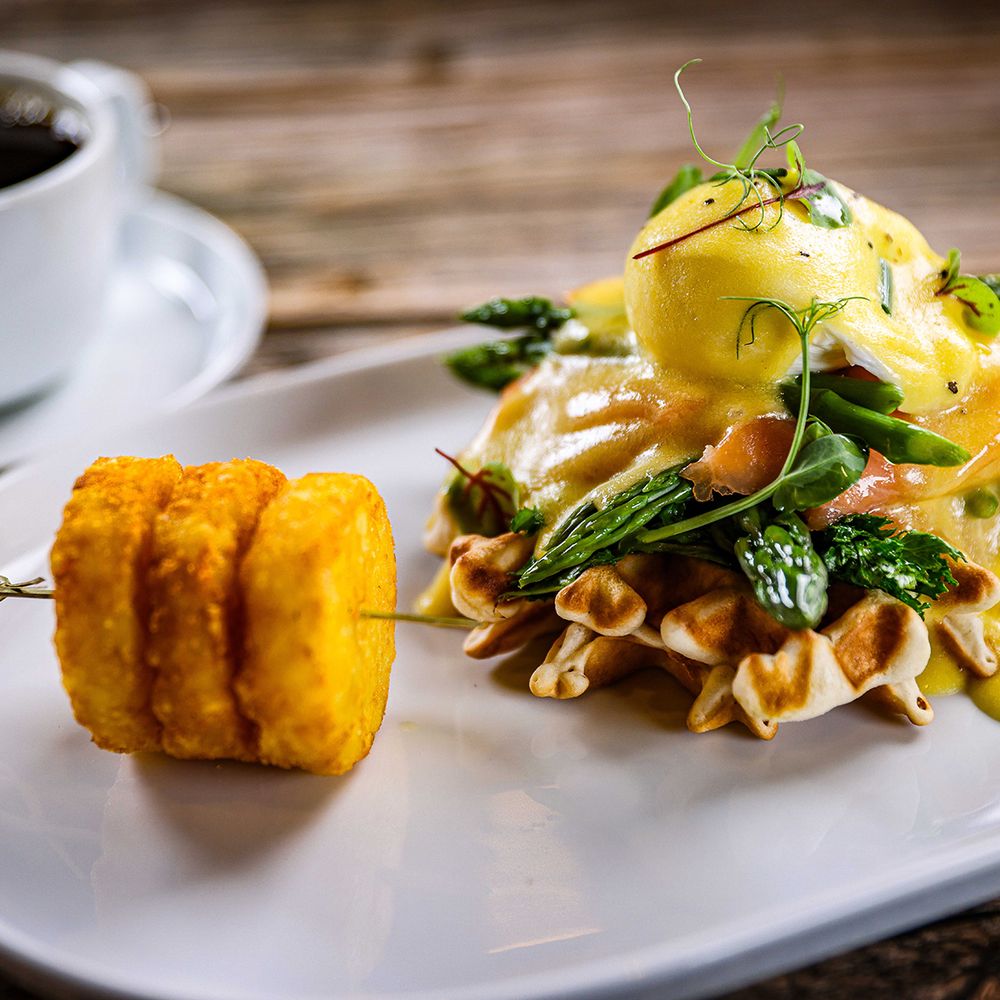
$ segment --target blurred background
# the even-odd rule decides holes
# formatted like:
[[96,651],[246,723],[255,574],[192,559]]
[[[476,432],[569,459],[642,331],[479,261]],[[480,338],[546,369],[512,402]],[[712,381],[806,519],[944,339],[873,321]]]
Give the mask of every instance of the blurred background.
[[807,124],[801,143],[809,164],[909,216],[941,253],[957,245],[971,273],[1000,270],[1000,5],[973,2],[752,4],[623,0],[484,2],[193,0],[0,0],[4,45],[68,60],[85,56],[113,61],[142,74],[170,116],[163,142],[162,187],[206,207],[241,232],[261,255],[272,285],[271,331],[252,369],[302,361],[381,338],[440,328],[462,307],[493,294],[554,294],[617,270],[654,196],[692,152],[671,77],[677,66],[696,55],[705,59],[685,80],[704,147],[724,158],[732,155],[785,78],[787,120]]
[[[718,156],[731,156],[774,95],[779,74],[787,87],[785,120],[807,124],[801,144],[809,164],[909,216],[941,253],[958,246],[971,274],[1000,269],[1000,4],[842,2],[755,4],[621,0],[486,2],[191,0],[0,0],[3,46],[69,60],[86,57],[118,63],[142,75],[165,110],[161,186],[210,210],[239,231],[261,256],[272,286],[270,329],[247,374],[448,325],[460,308],[496,294],[551,294],[616,271],[654,196],[692,152],[671,74],[693,56],[705,59],[685,80],[704,147]],[[1000,997],[1000,905],[995,905],[740,993],[743,998],[977,998]],[[0,982],[0,998],[20,995]]]

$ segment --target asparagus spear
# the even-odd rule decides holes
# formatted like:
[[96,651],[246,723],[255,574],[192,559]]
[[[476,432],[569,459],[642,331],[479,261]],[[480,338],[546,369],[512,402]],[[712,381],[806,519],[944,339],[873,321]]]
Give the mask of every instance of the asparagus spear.
[[[868,381],[847,376],[822,373],[811,373],[811,389],[816,391],[825,389],[833,391],[849,402],[883,414],[890,414],[899,407],[903,399],[902,389],[892,384],[882,381]],[[801,376],[797,376],[782,386],[782,398],[793,413],[797,410],[801,389]]]
[[640,482],[614,497],[600,510],[589,504],[577,509],[542,555],[530,561],[518,576],[518,590],[536,589],[542,583],[561,578],[569,571],[592,562],[597,553],[607,553],[606,561],[613,561],[632,551],[630,546],[638,532],[657,516],[682,512],[691,496],[692,486],[678,474],[685,465],[677,465]]
[[757,600],[774,618],[787,627],[798,630],[816,627],[826,610],[828,578],[826,566],[813,547],[810,534],[806,526],[795,514],[788,512],[767,519],[760,506],[736,518],[738,524],[747,533],[736,541],[734,551],[741,567],[751,583]]
[[946,467],[959,465],[970,460],[970,454],[959,445],[935,433],[897,418],[870,410],[847,401],[830,390],[820,390],[811,395],[810,410],[837,432],[858,436],[893,463],[908,463]]

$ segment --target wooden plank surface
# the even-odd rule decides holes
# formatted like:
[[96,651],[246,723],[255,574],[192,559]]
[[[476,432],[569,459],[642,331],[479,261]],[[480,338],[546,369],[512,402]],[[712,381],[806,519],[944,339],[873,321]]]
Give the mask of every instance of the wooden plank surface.
[[[163,141],[162,186],[205,207],[238,229],[261,254],[273,287],[269,334],[248,375],[447,324],[461,307],[496,293],[559,292],[617,270],[653,196],[691,151],[670,76],[677,65],[695,55],[706,60],[687,81],[706,148],[729,155],[772,96],[779,71],[787,84],[787,120],[807,123],[802,145],[810,164],[908,215],[938,249],[959,246],[970,271],[1000,270],[1000,4],[838,2],[765,5],[619,0],[435,3],[382,0],[272,2],[0,0],[3,45],[63,58],[102,58],[139,71],[170,115]],[[1000,902],[738,993],[740,1000],[1000,998]],[[0,998],[23,996],[13,986],[0,984]]]

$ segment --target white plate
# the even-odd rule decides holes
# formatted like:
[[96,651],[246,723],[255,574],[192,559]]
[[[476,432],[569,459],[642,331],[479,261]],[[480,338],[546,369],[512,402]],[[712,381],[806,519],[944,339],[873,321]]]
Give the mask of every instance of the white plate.
[[262,268],[252,251],[232,230],[205,212],[177,198],[156,192],[131,213],[124,225],[120,263],[113,277],[107,324],[70,378],[50,393],[30,405],[0,414],[0,467],[42,451],[57,442],[90,429],[135,422],[155,410],[173,410],[194,401],[236,371],[255,350],[266,318],[267,288]]
[[[100,751],[72,721],[49,642],[53,613],[46,603],[9,601],[0,606],[0,942],[7,966],[35,982],[99,994],[167,998],[497,997],[700,996],[826,955],[1000,893],[1000,728],[962,699],[942,700],[935,724],[924,731],[850,707],[806,724],[788,724],[773,743],[759,743],[735,728],[694,737],[683,726],[686,698],[668,677],[650,673],[571,703],[532,699],[525,688],[531,665],[465,662],[455,633],[402,624],[387,716],[370,757],[343,780],[235,764],[182,763],[155,756],[125,759]],[[395,527],[403,604],[412,599],[434,566],[418,544],[422,522],[445,467],[432,448],[459,449],[484,415],[490,399],[455,386],[435,359],[456,337],[398,344],[299,373],[225,389],[218,399],[63,452],[0,481],[0,567],[15,575],[44,572],[44,555],[75,474],[96,452],[158,454],[172,449],[188,462],[250,454],[276,463],[292,476],[316,469],[353,469],[369,475],[384,491]]]

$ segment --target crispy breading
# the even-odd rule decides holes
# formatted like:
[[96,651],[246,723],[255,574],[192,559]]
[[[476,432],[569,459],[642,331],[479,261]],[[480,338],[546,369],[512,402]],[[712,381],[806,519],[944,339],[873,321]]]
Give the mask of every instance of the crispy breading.
[[150,708],[151,673],[144,659],[146,608],[144,584],[150,553],[153,523],[181,476],[181,465],[171,456],[156,459],[100,458],[77,480],[52,549],[51,564],[55,588],[56,618],[55,644],[62,667],[62,675],[77,721],[91,731],[95,744],[120,753],[159,749],[160,727]]
[[162,748],[172,756],[184,758],[256,760],[256,735],[253,725],[240,714],[232,687],[242,647],[242,606],[238,586],[238,564],[252,536],[262,509],[276,494],[286,479],[278,469],[253,459],[186,467],[165,509],[156,517],[147,587],[151,611],[146,657],[154,673],[151,708],[162,726]]
[[245,641],[242,667],[235,683],[241,711],[258,726],[258,749],[261,762],[327,774],[344,773],[368,753],[384,712],[394,648],[394,623],[360,617],[361,609],[389,612],[395,609],[396,581],[391,529],[381,497],[369,481],[359,475],[314,473],[287,484],[263,512],[240,570],[245,612]]

